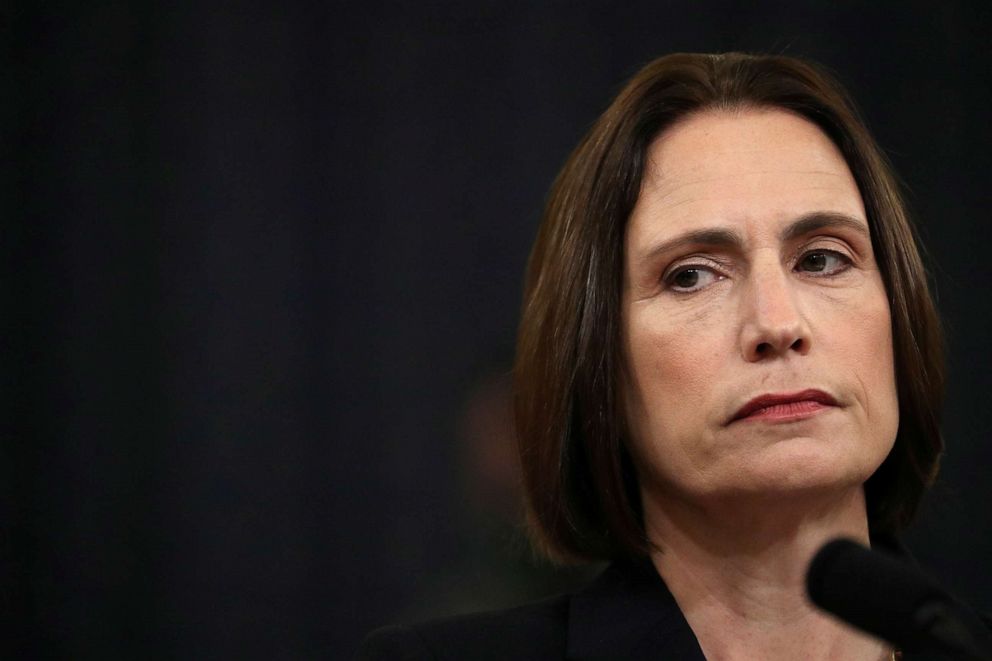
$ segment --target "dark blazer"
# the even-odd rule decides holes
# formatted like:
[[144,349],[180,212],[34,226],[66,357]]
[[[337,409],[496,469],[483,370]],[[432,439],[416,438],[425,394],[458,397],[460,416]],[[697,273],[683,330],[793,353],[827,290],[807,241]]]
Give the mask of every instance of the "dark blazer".
[[358,660],[476,660],[627,659],[701,661],[705,659],[694,635],[671,594],[648,560],[638,563],[614,563],[586,588],[573,595],[565,595],[507,610],[450,617],[412,626],[392,626],[375,631],[365,641],[358,656]]
[[[515,660],[642,660],[705,661],[697,640],[672,595],[648,559],[640,561],[614,563],[587,587],[572,595],[564,595],[508,610],[456,616],[410,626],[391,626],[374,631],[365,641],[357,657],[358,661],[387,660]],[[947,659],[943,655],[930,653],[906,654],[902,658],[906,661],[934,661]]]

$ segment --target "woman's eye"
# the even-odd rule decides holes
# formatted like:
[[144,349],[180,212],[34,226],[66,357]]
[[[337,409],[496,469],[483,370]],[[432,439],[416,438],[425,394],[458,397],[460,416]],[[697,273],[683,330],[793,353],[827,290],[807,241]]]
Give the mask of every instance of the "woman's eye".
[[689,266],[678,269],[667,278],[667,283],[670,289],[681,293],[697,291],[722,278],[710,269],[698,266]]
[[846,269],[851,263],[850,259],[844,255],[838,252],[830,250],[816,250],[805,253],[800,259],[797,265],[797,269],[804,272],[825,275],[830,275],[838,273]]

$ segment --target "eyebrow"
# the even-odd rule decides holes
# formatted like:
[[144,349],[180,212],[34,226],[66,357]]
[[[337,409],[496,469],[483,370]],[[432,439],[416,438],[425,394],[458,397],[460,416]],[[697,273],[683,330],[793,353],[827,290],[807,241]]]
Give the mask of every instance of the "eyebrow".
[[847,228],[860,234],[866,239],[870,239],[869,229],[866,221],[837,212],[816,211],[802,216],[785,228],[779,237],[784,240],[792,240],[821,229],[830,228]]
[[[737,231],[721,228],[707,228],[687,232],[650,248],[641,258],[641,261],[649,261],[662,254],[690,245],[697,245],[728,248],[742,248],[744,244],[743,236]],[[859,233],[866,239],[870,238],[869,230],[865,221],[839,212],[815,211],[800,216],[781,231],[780,240],[789,241],[819,230],[829,228],[845,228]]]

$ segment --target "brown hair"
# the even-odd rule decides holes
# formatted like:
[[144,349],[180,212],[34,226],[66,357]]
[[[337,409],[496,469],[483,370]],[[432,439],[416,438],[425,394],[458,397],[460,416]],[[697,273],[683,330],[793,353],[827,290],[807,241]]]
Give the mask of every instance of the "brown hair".
[[650,548],[645,535],[636,477],[624,442],[625,424],[620,388],[624,359],[620,340],[623,252],[625,226],[639,195],[646,151],[654,137],[686,115],[713,108],[771,107],[788,110],[817,125],[840,149],[859,187],[867,213],[872,242],[890,304],[901,425],[892,451],[865,486],[871,533],[893,533],[907,525],[936,474],[942,446],[938,421],[943,388],[942,335],[915,236],[892,170],[842,87],[820,67],[793,57],[729,54],[673,54],[653,61],[633,77],[572,153],[553,185],[528,266],[515,366],[515,418],[531,528],[540,549],[556,559],[608,559],[645,554]]

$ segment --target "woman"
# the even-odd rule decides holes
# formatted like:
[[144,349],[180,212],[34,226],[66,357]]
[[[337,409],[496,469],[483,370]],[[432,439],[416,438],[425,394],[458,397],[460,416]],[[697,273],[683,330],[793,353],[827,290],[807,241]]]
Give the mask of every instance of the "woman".
[[811,555],[828,540],[840,535],[883,546],[909,522],[935,474],[942,445],[938,427],[943,375],[940,330],[914,234],[889,166],[840,86],[816,66],[793,58],[774,56],[676,54],[652,62],[634,77],[574,151],[554,185],[529,265],[515,371],[516,421],[532,528],[540,547],[553,558],[614,562],[587,590],[521,608],[381,631],[367,640],[362,654],[369,658],[888,659],[896,655],[889,645],[838,623],[809,604],[802,584]]

